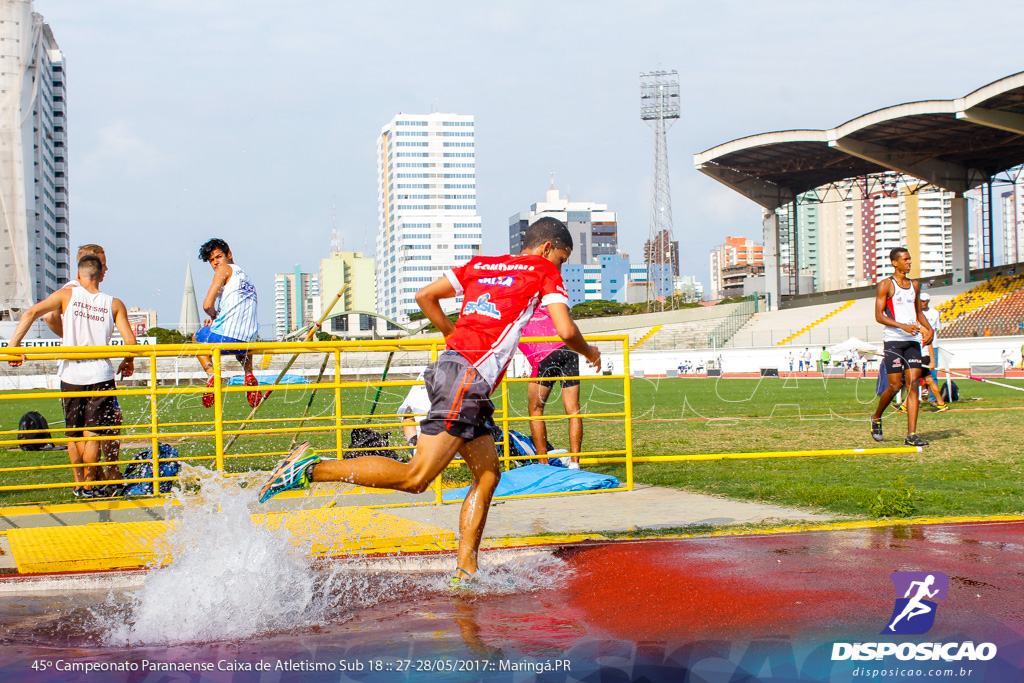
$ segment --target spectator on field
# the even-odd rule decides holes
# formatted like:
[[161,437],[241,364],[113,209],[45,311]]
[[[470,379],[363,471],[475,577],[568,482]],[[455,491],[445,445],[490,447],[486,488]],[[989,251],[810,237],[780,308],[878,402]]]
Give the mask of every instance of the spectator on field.
[[[77,286],[62,288],[28,309],[20,318],[15,332],[10,341],[12,348],[19,345],[35,320],[51,312],[60,311],[62,315],[63,347],[109,345],[116,325],[126,345],[135,345],[136,339],[127,319],[127,310],[122,302],[98,290],[104,274],[102,260],[93,254],[86,254],[78,261]],[[112,395],[68,396],[62,399],[67,437],[72,440],[106,435],[113,419],[116,403]],[[58,372],[62,391],[70,393],[108,392],[116,389],[114,368],[108,358],[60,361]],[[84,498],[104,497],[115,493],[106,488],[93,485],[102,480],[98,467],[100,444],[94,440],[76,440],[74,449],[68,449],[75,481],[74,495]],[[124,358],[117,371],[122,377],[132,376],[134,369],[133,358]],[[23,358],[8,363],[15,368],[23,363]]]
[[823,345],[820,356],[819,363],[819,372],[824,372],[824,368],[828,367],[831,359],[831,355]]
[[805,347],[802,357],[801,369],[805,374],[809,371],[812,366],[812,355],[808,348]]
[[[100,260],[104,278],[108,268],[104,248],[96,244],[86,244],[79,247],[76,257],[76,262],[86,255],[94,255]],[[108,440],[101,442],[103,458],[107,463],[117,463],[119,456],[120,440]],[[43,316],[43,320],[50,330],[59,337],[63,338],[64,334],[62,317],[60,311],[53,311]],[[119,466],[115,464],[107,464],[100,472],[102,479],[112,481],[121,480],[122,476]],[[114,410],[108,426],[112,428],[119,428],[123,422],[123,417],[116,395],[113,399]],[[74,452],[77,448],[74,441],[67,444],[70,457],[81,459]],[[124,485],[108,485],[112,494],[117,495],[123,490]],[[71,279],[65,284],[64,288],[80,286],[78,279]],[[120,429],[115,432],[120,436]]]
[[[561,396],[566,415],[572,416],[580,414],[580,381],[576,379],[545,379],[564,377],[579,377],[579,355],[569,349],[563,341],[553,342],[519,342],[519,349],[527,358],[532,368],[532,380],[528,386],[528,409],[531,417],[542,417],[555,380],[561,383]],[[557,337],[557,331],[546,307],[538,306],[522,332],[522,337]],[[582,448],[583,422],[579,417],[569,419],[569,433],[570,469],[579,469],[579,454]],[[548,464],[546,420],[532,420],[530,424],[533,443],[541,464]]]
[[794,355],[791,350],[787,355],[786,359],[788,363],[790,373],[792,373],[794,368]]

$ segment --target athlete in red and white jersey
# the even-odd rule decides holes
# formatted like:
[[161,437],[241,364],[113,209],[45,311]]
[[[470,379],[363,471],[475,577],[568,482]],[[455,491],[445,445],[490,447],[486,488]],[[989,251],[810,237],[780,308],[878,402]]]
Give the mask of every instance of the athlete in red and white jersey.
[[514,353],[523,329],[530,320],[538,305],[546,307],[553,303],[568,305],[569,301],[559,270],[547,259],[540,256],[523,254],[518,256],[475,257],[466,264],[448,271],[445,275],[457,294],[464,297],[463,307],[454,332],[446,340],[448,349],[457,351],[473,365],[493,390],[501,380]]
[[[344,481],[358,485],[422,493],[459,452],[474,478],[461,510],[457,575],[452,579],[458,586],[476,572],[478,551],[492,496],[500,478],[500,461],[487,423],[494,410],[490,395],[507,367],[522,329],[539,303],[547,306],[558,334],[569,349],[585,357],[592,366],[600,369],[600,351],[586,343],[569,313],[568,299],[558,270],[572,252],[572,236],[562,222],[548,217],[537,220],[526,232],[522,255],[474,259],[420,290],[415,299],[427,317],[447,339],[448,350],[425,369],[424,380],[431,405],[427,417],[421,421],[415,455],[407,465],[382,456],[322,461],[305,442],[290,453],[276,468],[260,493],[261,502],[285,490],[309,486],[311,481]],[[461,315],[453,326],[439,303],[460,293],[465,297]]]

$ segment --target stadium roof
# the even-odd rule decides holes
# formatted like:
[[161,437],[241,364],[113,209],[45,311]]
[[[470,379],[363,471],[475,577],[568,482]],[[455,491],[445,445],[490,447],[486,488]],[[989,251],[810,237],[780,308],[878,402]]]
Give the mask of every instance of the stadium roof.
[[904,173],[950,191],[963,192],[989,181],[994,175],[1024,163],[1024,71],[988,84],[962,98],[905,103],[870,112],[830,130],[793,130],[764,133],[734,140],[694,156],[696,168],[770,210],[792,201],[799,194],[824,185],[859,176],[890,171]]

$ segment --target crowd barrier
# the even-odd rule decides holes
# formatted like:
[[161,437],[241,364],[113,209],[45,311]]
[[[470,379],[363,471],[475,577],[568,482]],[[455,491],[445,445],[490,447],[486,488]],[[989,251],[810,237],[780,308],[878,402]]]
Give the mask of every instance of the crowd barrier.
[[[238,345],[208,344],[81,347],[41,347],[16,349],[27,363],[58,360],[111,359],[114,363],[127,356],[137,359],[133,385],[106,392],[16,391],[0,392],[0,417],[17,421],[27,407],[46,403],[49,414],[63,416],[59,400],[64,397],[113,395],[119,398],[125,418],[121,426],[107,426],[108,435],[67,437],[65,427],[50,425],[50,438],[31,430],[0,429],[0,447],[4,455],[0,468],[0,506],[8,492],[67,488],[77,486],[70,476],[58,482],[53,475],[77,467],[121,467],[139,461],[119,455],[116,461],[99,460],[95,465],[71,465],[64,450],[22,451],[13,448],[31,444],[66,444],[71,441],[117,442],[122,445],[146,443],[151,452],[152,478],[106,480],[102,484],[151,483],[156,493],[161,482],[180,478],[160,476],[160,443],[190,446],[174,460],[202,465],[226,476],[251,469],[266,470],[288,451],[284,439],[321,437],[315,448],[324,455],[342,458],[347,454],[378,450],[381,446],[353,447],[344,443],[353,429],[367,428],[400,433],[403,415],[395,413],[345,413],[346,391],[405,390],[423,382],[412,379],[345,379],[343,373],[345,353],[380,354],[382,367],[384,354],[403,353],[421,368],[444,351],[443,339],[426,339],[254,343],[245,347],[255,355],[323,355],[325,371],[333,359],[333,369],[314,384],[261,385],[258,390],[276,394],[251,412],[244,400],[231,402],[233,413],[244,403],[246,416],[226,414],[225,401],[233,395],[253,390],[252,386],[228,386],[226,362],[238,367],[229,351],[239,349]],[[622,422],[622,446],[581,452],[588,462],[626,462],[625,490],[633,489],[633,460],[628,336],[624,335],[589,336],[587,341],[623,353],[623,374],[578,376],[581,381],[621,381],[622,410],[588,413],[584,404],[579,419]],[[531,457],[510,455],[509,430],[530,419],[525,400],[517,408],[510,404],[510,386],[530,379],[505,377],[492,398],[495,404],[494,420],[502,429],[503,468],[508,470],[513,461]],[[159,359],[187,359],[198,367],[198,354],[213,358],[215,382],[211,388],[203,385],[161,385],[157,370]],[[301,412],[307,401],[283,402],[279,394],[307,396],[310,390],[333,393],[330,409],[309,416]],[[199,394],[213,393],[212,420],[204,416],[210,411],[199,407]],[[434,481],[435,504],[442,504],[441,477]],[[547,421],[567,421],[571,416],[558,414],[538,418]],[[3,349],[0,364],[15,358],[10,349]],[[46,458],[46,464],[25,464],[26,459]],[[203,419],[190,419],[192,409],[204,412]],[[550,341],[554,339],[530,338],[523,341]],[[144,400],[146,406],[139,411],[138,397]],[[405,449],[404,439],[393,450]],[[457,460],[448,467],[462,466]]]

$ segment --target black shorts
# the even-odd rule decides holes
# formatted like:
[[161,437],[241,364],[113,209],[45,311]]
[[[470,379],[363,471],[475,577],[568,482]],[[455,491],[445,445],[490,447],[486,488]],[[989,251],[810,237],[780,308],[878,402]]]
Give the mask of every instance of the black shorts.
[[476,369],[464,356],[454,351],[447,351],[425,369],[424,379],[431,406],[427,415],[420,423],[421,434],[436,435],[444,432],[470,441],[483,436],[488,436],[492,433],[485,425],[493,415],[494,407],[490,399],[491,388]]
[[[101,427],[116,426],[118,423],[117,414],[119,409],[116,396],[91,396],[67,397],[62,399],[66,428],[66,438],[81,438],[83,429],[102,435],[111,433]],[[113,380],[86,385],[77,385],[61,382],[61,392],[108,391],[116,390],[116,386]]]
[[[554,350],[539,362],[536,382],[549,389],[555,385],[556,379],[543,380],[539,378],[554,377],[579,377],[579,355],[563,346]],[[561,380],[562,389],[580,385],[580,381],[575,379]]]
[[923,379],[932,375],[932,372],[930,368],[931,360],[931,356],[923,356],[922,361],[922,367],[921,378]]
[[907,369],[921,369],[923,365],[920,342],[915,341],[887,341],[883,342],[884,350],[884,367],[886,374],[901,374]]

